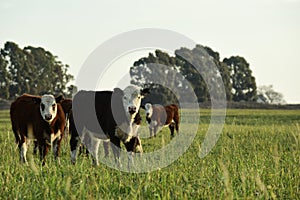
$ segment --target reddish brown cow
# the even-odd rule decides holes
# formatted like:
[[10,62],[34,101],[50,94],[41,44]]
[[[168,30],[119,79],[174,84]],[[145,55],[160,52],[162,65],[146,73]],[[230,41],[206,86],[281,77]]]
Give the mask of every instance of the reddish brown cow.
[[41,160],[43,160],[43,166],[45,163],[45,157],[49,150],[49,148],[53,143],[53,151],[55,158],[58,158],[59,154],[61,140],[64,132],[65,124],[65,116],[62,107],[59,103],[62,99],[62,95],[56,98],[52,95],[35,96],[27,94],[24,94],[16,99],[11,105],[10,112],[12,127],[15,137],[17,143],[20,151],[20,157],[21,161],[27,163],[26,154],[28,146],[30,140],[36,140],[37,144],[39,148],[40,156]]
[[157,105],[152,105],[148,102],[145,106],[146,114],[146,120],[148,124],[150,133],[150,137],[152,137],[152,130],[154,134],[155,137],[159,129],[164,128],[162,127],[168,126],[171,132],[171,136],[174,136],[174,128],[178,134],[179,128],[179,115],[178,106],[174,104],[169,105],[165,106]]
[[65,134],[68,134],[69,132],[69,121],[70,115],[72,111],[72,99],[65,99],[60,102],[60,103],[65,114],[66,122],[65,130]]

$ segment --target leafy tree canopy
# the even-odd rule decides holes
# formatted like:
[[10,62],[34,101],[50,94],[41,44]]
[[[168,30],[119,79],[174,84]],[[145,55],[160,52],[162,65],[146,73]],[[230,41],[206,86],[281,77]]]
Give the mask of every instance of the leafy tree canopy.
[[[257,97],[255,78],[252,75],[249,64],[243,57],[237,56],[226,58],[221,61],[219,53],[214,51],[208,47],[204,47],[200,45],[196,45],[193,49],[189,49],[183,47],[174,51],[175,56],[171,56],[165,52],[156,49],[155,53],[149,53],[148,57],[143,57],[136,61],[130,69],[131,83],[143,86],[145,85],[152,88],[152,95],[149,96],[147,100],[153,103],[167,104],[176,100],[182,102],[189,102],[189,97],[185,95],[177,96],[170,91],[170,82],[172,82],[173,86],[183,90],[189,89],[191,87],[197,96],[198,102],[206,102],[211,100],[209,86],[213,85],[216,94],[221,93],[221,86],[215,84],[217,79],[221,77],[224,85],[227,101],[256,101]],[[155,80],[158,82],[153,82],[153,77],[157,77],[159,71],[159,76],[161,80]],[[200,73],[196,70],[200,68]],[[183,79],[187,80],[188,84]]]
[[0,92],[0,98],[8,98],[12,99],[25,93],[40,95],[47,93],[56,95],[59,94],[63,94],[69,97],[72,91],[69,90],[71,86],[68,87],[68,83],[73,79],[72,75],[68,73],[69,66],[64,64],[48,51],[40,47],[36,47],[28,46],[22,49],[15,42],[6,42],[3,49],[0,52]]

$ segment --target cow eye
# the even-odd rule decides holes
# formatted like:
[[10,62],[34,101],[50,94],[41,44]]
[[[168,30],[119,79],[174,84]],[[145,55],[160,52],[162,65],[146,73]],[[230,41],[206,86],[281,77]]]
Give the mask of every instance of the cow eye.
[[122,98],[125,100],[127,100],[127,97],[125,96]]
[[45,106],[42,102],[41,107],[42,111],[44,111],[45,107]]
[[52,108],[54,112],[55,109],[55,104],[52,104]]

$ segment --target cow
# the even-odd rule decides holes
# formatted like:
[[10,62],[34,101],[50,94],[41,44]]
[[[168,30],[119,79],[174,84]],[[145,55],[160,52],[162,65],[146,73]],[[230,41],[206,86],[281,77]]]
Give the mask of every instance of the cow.
[[31,140],[36,140],[39,150],[40,154],[40,158],[42,161],[42,165],[45,165],[46,156],[52,144],[53,144],[53,149],[54,157],[58,160],[61,141],[64,132],[65,124],[65,116],[62,108],[59,102],[63,99],[62,95],[56,98],[52,95],[46,94],[42,96],[36,96],[27,94],[23,94],[23,95],[19,97],[11,104],[10,111],[11,122],[17,145],[18,145],[20,153],[20,161],[27,164],[26,154],[29,144]]
[[[67,99],[63,98],[60,100],[61,101],[56,103],[60,103],[65,115],[66,124],[65,125],[64,136],[67,136],[69,132],[69,118],[71,113],[72,107],[72,99]],[[33,154],[35,155],[37,153],[38,147],[37,141],[34,141],[34,149]]]
[[149,89],[141,89],[136,86],[130,85],[123,90],[116,88],[112,91],[79,91],[73,98],[72,114],[70,117],[70,128],[71,138],[70,142],[71,150],[71,160],[74,165],[76,161],[76,153],[79,142],[79,133],[82,141],[86,146],[90,146],[89,150],[93,157],[93,164],[98,166],[98,149],[100,140],[110,141],[111,145],[116,161],[119,161],[121,140],[130,156],[134,153],[142,152],[142,148],[140,139],[137,133],[140,123],[141,118],[139,114],[139,110],[142,98],[149,93]]
[[152,131],[155,137],[159,129],[168,126],[171,132],[171,135],[173,138],[174,134],[174,128],[178,134],[179,130],[179,110],[177,105],[175,104],[164,106],[156,104],[152,105],[150,103],[146,103],[145,105],[146,121],[147,121],[150,133],[150,137],[152,137]]
[[66,121],[65,131],[65,135],[67,135],[69,132],[69,120],[72,110],[72,99],[63,99],[60,103],[64,112]]

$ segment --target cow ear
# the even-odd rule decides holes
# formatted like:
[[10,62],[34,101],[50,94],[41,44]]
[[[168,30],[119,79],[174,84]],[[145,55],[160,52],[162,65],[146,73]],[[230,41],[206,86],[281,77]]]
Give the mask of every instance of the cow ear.
[[144,88],[146,89],[142,89],[140,92],[142,96],[146,96],[146,95],[150,94],[150,92],[149,88]]
[[114,93],[122,96],[124,94],[122,90],[119,88],[114,88]]
[[61,103],[64,99],[63,95],[59,95],[59,96],[55,98],[56,102],[57,103]]
[[40,104],[41,102],[41,98],[37,97],[32,97],[32,101],[36,104]]

